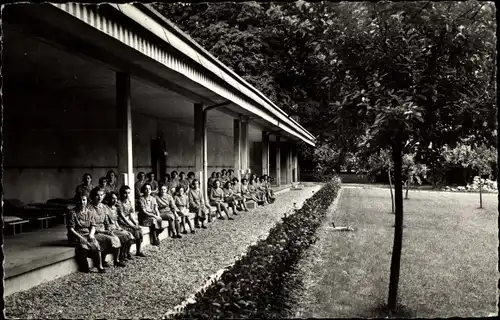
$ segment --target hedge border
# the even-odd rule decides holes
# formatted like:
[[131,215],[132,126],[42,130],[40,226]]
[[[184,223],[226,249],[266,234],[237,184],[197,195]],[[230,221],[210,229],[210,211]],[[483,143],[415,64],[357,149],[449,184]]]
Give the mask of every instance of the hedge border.
[[250,246],[246,254],[236,261],[234,265],[226,270],[219,279],[202,291],[195,295],[195,302],[185,306],[182,313],[169,316],[176,319],[195,318],[209,319],[214,318],[282,318],[290,307],[287,292],[293,276],[293,271],[305,252],[316,240],[315,233],[326,217],[327,210],[337,196],[341,186],[340,179],[336,178],[328,182],[310,198],[306,200],[301,209],[283,219],[271,229],[267,238],[259,241],[254,245]]

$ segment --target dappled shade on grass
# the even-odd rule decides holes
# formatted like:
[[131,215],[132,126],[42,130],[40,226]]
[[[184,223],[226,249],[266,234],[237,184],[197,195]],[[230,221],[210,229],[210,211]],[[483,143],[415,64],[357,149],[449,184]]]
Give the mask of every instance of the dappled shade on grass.
[[[399,297],[400,309],[404,311],[400,316],[413,317],[485,316],[496,312],[497,250],[497,195],[485,194],[484,209],[478,209],[477,195],[462,193],[428,192],[421,191],[413,194],[410,201],[404,203],[405,216]],[[331,212],[330,220],[334,220],[336,224],[349,225],[357,228],[355,233],[330,232],[325,225],[319,232],[320,239],[312,249],[307,266],[303,268],[306,274],[304,280],[309,291],[307,300],[300,303],[301,317],[376,317],[385,316],[383,307],[386,303],[392,244],[394,217],[391,213],[389,191],[380,189],[347,188],[342,191],[337,211]]]

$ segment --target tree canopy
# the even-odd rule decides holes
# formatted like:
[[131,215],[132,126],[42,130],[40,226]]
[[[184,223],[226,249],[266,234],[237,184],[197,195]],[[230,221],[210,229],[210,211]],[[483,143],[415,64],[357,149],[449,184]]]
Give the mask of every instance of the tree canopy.
[[[224,63],[265,94],[317,136],[319,144],[326,143],[343,153],[356,152],[360,145],[377,145],[377,140],[386,144],[393,140],[414,140],[416,136],[422,142],[416,158],[430,164],[439,160],[439,149],[446,144],[454,144],[465,135],[492,146],[496,140],[495,34],[494,5],[489,2],[376,2],[339,3],[298,1],[294,2],[157,3],[157,9],[177,24]],[[404,127],[398,126],[404,119]]]

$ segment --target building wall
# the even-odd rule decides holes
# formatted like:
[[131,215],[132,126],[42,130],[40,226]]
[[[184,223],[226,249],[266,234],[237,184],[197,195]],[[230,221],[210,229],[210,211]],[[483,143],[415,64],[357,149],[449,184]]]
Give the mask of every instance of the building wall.
[[288,151],[286,147],[287,146],[282,145],[281,150],[281,184],[287,184],[287,160]]
[[[110,169],[117,170],[117,149],[116,116],[114,101],[103,102],[85,100],[81,97],[60,95],[30,91],[30,93],[10,91],[4,93],[4,182],[4,199],[17,198],[25,203],[36,202],[45,202],[49,199],[73,197],[76,186],[81,182],[82,175],[87,172],[92,175],[94,183]],[[167,171],[194,171],[194,129],[190,126],[173,123],[167,120],[133,112],[133,123],[134,165],[135,173],[151,171],[151,160],[150,143],[156,136],[158,127],[163,130],[168,152]],[[209,171],[232,167],[233,138],[215,133],[208,132],[208,153]]]
[[263,175],[262,174],[262,143],[260,142],[250,142],[249,146],[250,160],[250,168],[252,172],[257,174],[259,176]]
[[[286,164],[288,152],[287,146],[281,143],[280,148],[280,160],[281,178],[280,180],[282,185],[287,183],[287,171],[286,173],[287,168]],[[278,176],[277,178],[276,161],[276,142],[270,142],[270,154],[269,158],[270,164],[270,175],[274,178],[276,183]]]
[[270,176],[276,179],[276,145],[274,142],[270,142],[270,151],[269,155],[270,167]]
[[[136,152],[134,155],[134,164],[138,170],[146,172],[151,170],[150,142],[156,137],[159,128],[163,133],[163,137],[166,143],[167,154],[167,172],[170,173],[175,170],[179,173],[183,170],[186,174],[190,171],[195,171],[195,155],[194,128],[195,127],[171,122],[166,119],[159,119],[149,115],[139,114],[134,114],[133,122],[134,128],[134,143]],[[218,133],[207,131],[208,171],[219,171],[225,168],[232,168],[233,164],[233,142],[232,138]]]

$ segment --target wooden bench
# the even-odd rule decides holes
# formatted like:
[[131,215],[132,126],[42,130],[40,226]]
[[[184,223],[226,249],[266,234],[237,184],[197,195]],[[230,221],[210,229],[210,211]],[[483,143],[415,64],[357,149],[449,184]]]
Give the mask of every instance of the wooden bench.
[[22,225],[29,222],[29,220],[25,220],[19,217],[13,216],[4,216],[4,223],[13,227],[13,235],[17,234],[16,233],[16,225],[19,225],[19,233],[22,234]]
[[[210,206],[210,218],[212,218],[217,216],[217,208],[214,206]],[[223,202],[226,206],[228,210],[229,211],[233,211],[233,209],[231,208],[227,202]],[[208,223],[209,222],[211,222],[211,219],[209,219]]]
[[48,224],[49,220],[56,218],[56,216],[48,216],[44,217],[40,217],[35,219],[39,221],[40,221],[41,225],[41,229],[48,228]]
[[253,200],[245,202],[246,205],[248,209],[255,209],[257,207],[257,203],[254,201]]

